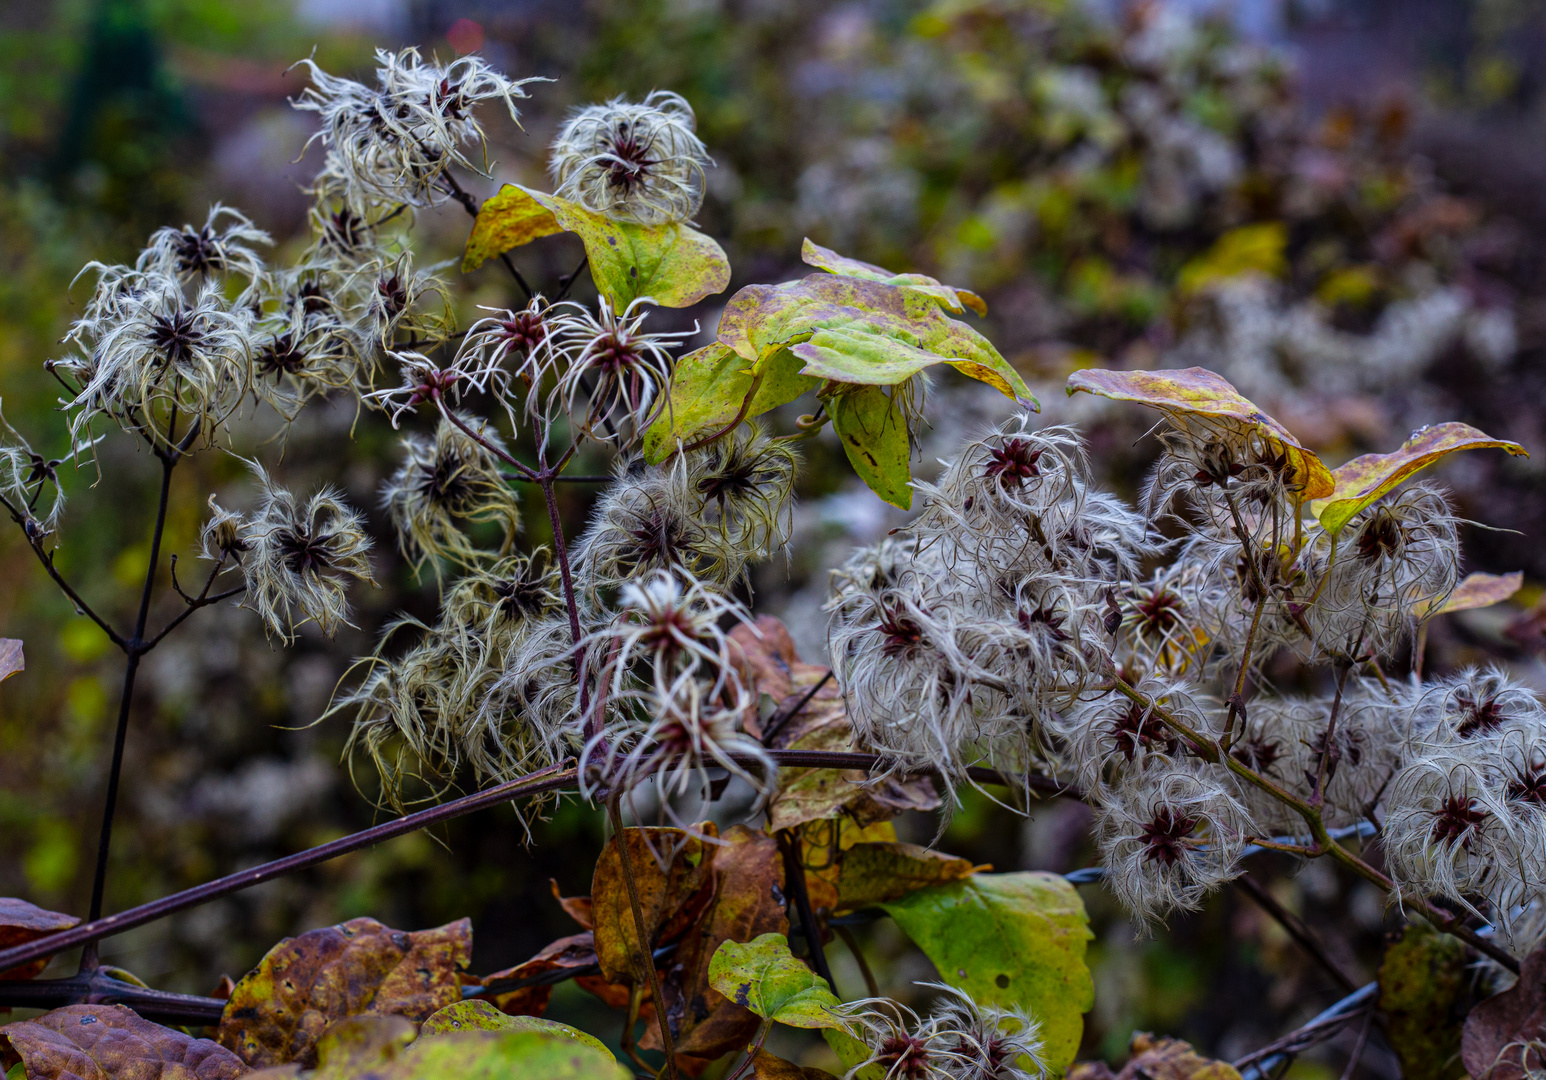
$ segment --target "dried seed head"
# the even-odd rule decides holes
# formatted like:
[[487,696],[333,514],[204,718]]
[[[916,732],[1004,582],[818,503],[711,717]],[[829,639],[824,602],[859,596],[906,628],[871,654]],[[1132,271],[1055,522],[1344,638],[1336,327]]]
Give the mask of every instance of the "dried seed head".
[[641,103],[630,103],[621,98],[576,110],[552,144],[550,166],[557,194],[614,219],[652,225],[689,220],[697,213],[703,198],[705,167],[713,164],[695,133],[695,118],[690,105],[677,94],[655,90]]

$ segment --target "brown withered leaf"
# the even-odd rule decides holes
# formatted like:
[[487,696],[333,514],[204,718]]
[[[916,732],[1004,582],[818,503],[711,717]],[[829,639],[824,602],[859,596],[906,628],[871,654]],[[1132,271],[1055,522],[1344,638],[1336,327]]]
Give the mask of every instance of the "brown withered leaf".
[[472,940],[470,920],[464,919],[438,928],[415,932],[396,931],[370,918],[358,918],[335,926],[310,931],[274,946],[254,970],[240,980],[227,1003],[218,1031],[218,1040],[254,1067],[292,1062],[314,1065],[317,1039],[328,1026],[345,1017],[369,1014],[402,1016],[417,1022],[461,997],[461,974],[470,959]]
[[[760,616],[754,627],[738,626],[730,636],[741,652],[741,668],[746,684],[756,695],[767,694],[775,704],[770,723],[777,725],[768,744],[776,749],[851,751],[856,749],[842,694],[833,679],[828,679],[797,714],[788,714],[828,673],[828,668],[801,662],[787,629],[776,617]],[[871,780],[863,771],[783,768],[779,788],[768,805],[770,831],[796,827],[804,823],[845,814],[861,825],[887,820],[907,810],[932,810],[941,802],[929,778]],[[747,727],[761,738],[760,725],[749,721]]]
[[[622,831],[623,842],[627,844],[649,943],[640,948],[616,837],[611,838],[596,864],[591,895],[597,958],[607,982],[629,985],[634,981],[633,956],[645,955],[680,936],[693,923],[712,898],[711,847],[705,836],[715,835],[711,822],[694,827],[699,835],[677,828],[629,828]],[[659,860],[669,859],[663,868]]]
[[143,1077],[161,1080],[233,1080],[251,1071],[236,1054],[209,1039],[195,1039],[185,1033],[147,1021],[126,1006],[69,1005],[35,1018],[0,1027],[0,1070],[8,1070],[21,1061],[30,1080],[116,1080]]
[[556,879],[550,879],[550,888],[555,899],[567,914],[585,930],[593,931],[595,927],[592,902],[589,896],[566,897],[562,896]]
[[1130,1045],[1132,1057],[1117,1075],[1117,1080],[1240,1080],[1240,1073],[1229,1063],[1209,1059],[1197,1054],[1189,1044],[1182,1040],[1154,1036],[1145,1032],[1135,1032]]
[[[785,910],[783,862],[777,841],[765,834],[740,825],[731,828],[712,852],[713,898],[693,928],[684,938],[661,980],[667,1016],[679,1054],[711,1060],[745,1045],[757,1028],[758,1020],[751,1012],[724,997],[709,984],[709,965],[715,952],[726,939],[743,943],[768,932],[787,934],[789,928]],[[640,1045],[660,1050],[658,1026],[647,1027]]]
[[[559,939],[551,943],[530,959],[519,965],[473,980],[475,985],[490,986],[498,983],[525,979],[549,972],[588,967],[597,963],[593,933],[587,932]],[[543,1016],[554,987],[550,984],[486,994],[484,998],[507,1015]]]
[[763,1050],[758,1050],[752,1061],[753,1076],[760,1080],[837,1080],[832,1074],[813,1067],[803,1067]]
[[[80,922],[79,917],[45,910],[21,899],[0,896],[0,950],[24,944],[51,933],[71,928]],[[45,957],[24,965],[0,973],[0,980],[17,980],[33,978],[45,969],[49,958]]]
[[977,868],[968,860],[908,843],[857,843],[843,853],[839,878],[836,911],[847,912],[898,898],[919,889],[963,879],[975,873]]
[[1546,1040],[1546,946],[1533,951],[1523,962],[1520,975],[1514,986],[1479,1003],[1471,1009],[1465,1020],[1460,1054],[1466,1072],[1477,1080],[1524,1080],[1523,1056],[1530,1045],[1528,1065],[1538,1071],[1546,1054],[1542,1051]]
[[18,639],[0,638],[0,682],[25,669],[23,641]]

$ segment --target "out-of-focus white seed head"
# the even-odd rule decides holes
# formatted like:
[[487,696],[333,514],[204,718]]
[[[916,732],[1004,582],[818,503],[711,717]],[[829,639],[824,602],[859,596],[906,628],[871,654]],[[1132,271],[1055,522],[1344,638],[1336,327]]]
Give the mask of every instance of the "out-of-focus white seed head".
[[619,96],[604,104],[585,107],[573,112],[553,142],[549,168],[559,196],[614,219],[652,225],[687,221],[696,215],[703,199],[705,168],[713,163],[695,132],[695,116],[689,103],[676,93],[654,91],[641,103],[630,103]]

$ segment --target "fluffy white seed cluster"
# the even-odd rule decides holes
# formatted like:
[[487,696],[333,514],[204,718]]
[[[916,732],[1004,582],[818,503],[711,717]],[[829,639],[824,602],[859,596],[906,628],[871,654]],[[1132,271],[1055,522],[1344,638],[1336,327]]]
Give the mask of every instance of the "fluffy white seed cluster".
[[[1065,427],[1033,431],[1019,418],[964,446],[934,484],[917,484],[924,506],[913,525],[858,553],[833,576],[829,642],[858,739],[899,769],[933,768],[962,783],[973,765],[1044,770],[1079,788],[1096,812],[1096,837],[1109,884],[1128,908],[1146,923],[1192,907],[1239,872],[1239,854],[1251,838],[1303,834],[1305,821],[1289,803],[1226,767],[1233,761],[1305,805],[1314,804],[1330,828],[1388,817],[1391,868],[1408,892],[1483,904],[1496,917],[1546,904],[1546,866],[1527,795],[1546,754],[1531,724],[1541,709],[1532,694],[1470,680],[1464,699],[1488,702],[1468,723],[1453,694],[1389,685],[1377,667],[1455,587],[1458,571],[1457,523],[1441,490],[1421,483],[1396,488],[1356,514],[1333,539],[1303,505],[1306,482],[1290,447],[1255,422],[1178,413],[1168,418],[1141,515],[1087,484],[1082,442]],[[1265,684],[1262,672],[1285,649],[1325,675],[1327,692],[1315,697],[1237,696],[1237,686]],[[1146,527],[1168,521],[1181,536],[1163,544]]]
[[558,195],[608,217],[650,225],[688,221],[695,216],[703,200],[705,168],[713,164],[695,133],[696,121],[692,107],[676,93],[655,91],[638,104],[620,98],[574,111],[552,144],[550,170]]
[[863,1043],[869,1055],[845,1074],[847,1078],[872,1065],[882,1070],[887,1080],[1043,1080],[1048,1074],[1040,1022],[1020,1008],[1002,1008],[981,1004],[964,991],[942,984],[918,984],[939,994],[926,1018],[888,997],[868,998],[845,1004],[837,1011],[851,1035]]

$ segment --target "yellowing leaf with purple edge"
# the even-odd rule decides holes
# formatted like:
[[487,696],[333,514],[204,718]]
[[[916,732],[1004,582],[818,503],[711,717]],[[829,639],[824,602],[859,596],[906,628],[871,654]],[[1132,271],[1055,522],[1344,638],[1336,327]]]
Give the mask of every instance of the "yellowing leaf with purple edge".
[[845,276],[818,274],[778,285],[754,285],[741,289],[727,305],[718,329],[718,340],[751,362],[755,374],[782,351],[809,340],[821,330],[865,334],[891,339],[926,353],[989,385],[1033,410],[1040,408],[1021,377],[985,337],[970,327],[945,315],[934,300],[907,288]]
[[526,190],[516,185],[507,184],[482,204],[465,246],[462,272],[467,273],[482,265],[486,260],[542,237],[565,231],[551,210],[541,204]]
[[1332,474],[1318,456],[1298,442],[1289,431],[1237,391],[1225,378],[1202,367],[1153,371],[1126,371],[1094,368],[1077,371],[1069,376],[1066,388],[1069,395],[1082,391],[1116,400],[1129,401],[1153,407],[1169,415],[1191,415],[1246,423],[1286,455],[1296,478],[1302,478],[1297,496],[1301,502],[1328,497],[1336,489]]
[[931,276],[915,273],[893,273],[879,266],[841,255],[806,238],[802,243],[802,262],[837,275],[869,280],[905,288],[930,297],[952,314],[961,314],[968,308],[981,317],[986,317],[987,303],[976,293],[946,285]]
[[1344,464],[1333,473],[1335,489],[1311,507],[1326,532],[1334,537],[1353,516],[1414,474],[1453,452],[1473,449],[1500,448],[1515,456],[1529,456],[1519,443],[1496,439],[1464,423],[1449,422],[1419,429],[1394,453],[1363,455]]
[[1419,618],[1433,615],[1486,608],[1509,599],[1522,587],[1524,573],[1517,571],[1508,574],[1496,575],[1480,572],[1469,574],[1442,603],[1435,606],[1431,603],[1423,605],[1414,614]]

